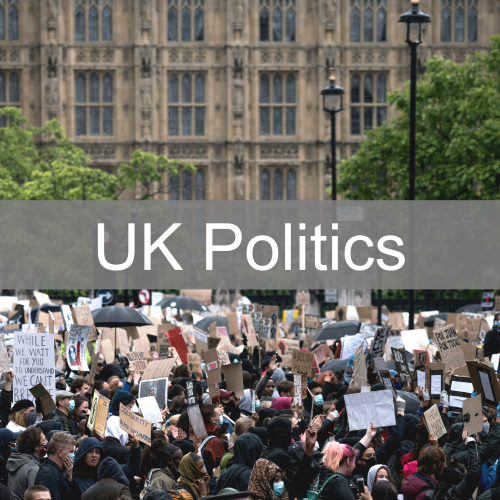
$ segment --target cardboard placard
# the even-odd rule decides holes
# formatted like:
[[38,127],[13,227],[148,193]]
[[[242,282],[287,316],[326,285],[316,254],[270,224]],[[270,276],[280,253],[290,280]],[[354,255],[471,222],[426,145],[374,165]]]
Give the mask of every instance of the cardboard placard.
[[39,399],[42,407],[42,411],[44,415],[49,415],[52,411],[56,410],[56,406],[50,394],[41,383],[40,383],[28,389],[35,398],[35,399]]
[[204,352],[203,356],[207,372],[207,379],[208,385],[215,385],[213,374],[216,376],[215,381],[219,384],[222,382],[221,369],[218,355],[217,350],[213,349]]
[[93,396],[91,404],[91,409],[89,417],[87,421],[87,426],[90,430],[94,430],[95,424],[97,413],[99,398],[100,394],[96,389],[93,394]]
[[74,323],[80,325],[87,325],[93,327],[87,341],[90,342],[97,340],[98,336],[97,331],[95,327],[90,308],[88,304],[77,306],[69,306],[71,307]]
[[91,365],[89,375],[89,381],[91,381],[94,379],[96,371],[100,356],[99,357],[99,352],[95,352],[91,357]]
[[406,386],[407,382],[412,386],[412,379],[410,371],[408,365],[405,351],[401,349],[394,348],[391,348],[394,362],[395,362],[396,370],[400,376],[402,387]]
[[463,402],[463,406],[462,410],[463,412],[464,426],[466,430],[467,429],[469,437],[470,436],[477,433],[483,431],[483,418],[481,400],[481,395],[479,394],[471,398],[467,399]]
[[254,326],[252,319],[250,314],[242,314],[242,325],[244,333],[247,339],[247,347],[257,347],[259,344],[255,333]]
[[222,350],[217,349],[217,353],[219,364],[222,368],[222,366],[231,364],[231,362],[230,360],[227,352]]
[[155,398],[159,408],[164,409],[167,402],[167,393],[168,377],[162,378],[145,380],[141,380],[139,385],[139,389],[138,398],[154,397]]
[[142,373],[146,370],[148,362],[145,353],[141,351],[134,351],[125,354],[129,362],[134,368],[135,372]]
[[353,385],[357,387],[364,387],[368,386],[366,364],[366,360],[365,356],[363,352],[363,344],[360,344],[355,354],[352,377]]
[[95,418],[94,430],[101,438],[105,438],[105,433],[107,422],[108,412],[110,404],[110,400],[101,394],[99,394],[96,417]]
[[480,317],[468,317],[466,321],[467,325],[467,329],[469,333],[468,340],[470,341],[474,341],[478,340],[479,336],[481,322],[482,318]]
[[428,430],[429,434],[433,433],[438,440],[442,436],[447,432],[442,420],[437,404],[435,404],[424,412],[424,420]]
[[201,370],[201,361],[199,355],[196,353],[188,353],[188,364],[187,362],[189,373],[196,373],[200,368]]
[[405,330],[404,319],[402,312],[391,312],[390,314],[389,312],[389,317],[387,323],[388,325],[392,325],[392,331],[400,331]]
[[297,293],[297,305],[310,305],[310,293],[308,292],[302,291]]
[[486,320],[483,317],[480,322],[480,324],[478,334],[478,338],[482,340],[484,342],[486,335],[491,329],[489,325]]
[[444,389],[445,373],[445,367],[444,363],[430,363],[425,365],[425,372],[426,388],[429,393],[431,398],[430,400],[431,404],[440,404],[440,397],[441,393]]
[[198,405],[194,405],[187,408],[189,420],[195,434],[198,439],[204,439],[208,435],[206,430],[201,411]]
[[292,355],[293,349],[300,349],[300,343],[298,340],[282,339],[277,340],[277,350],[283,361],[282,360],[281,366],[286,367],[292,367]]
[[393,399],[391,391],[387,390],[381,391],[365,392],[354,394],[344,395],[344,398],[349,421],[349,428],[351,431],[367,429],[372,422],[374,427],[380,427],[393,426],[396,424]]
[[170,342],[170,345],[176,349],[178,355],[183,363],[187,364],[187,359],[188,349],[184,340],[181,329],[182,328],[178,327],[165,332]]
[[145,419],[152,423],[162,423],[163,421],[160,409],[157,400],[154,396],[149,396],[142,398],[137,398],[137,403]]
[[196,326],[193,328],[194,332],[194,336],[195,342],[196,352],[201,355],[203,351],[208,350],[208,337],[207,333],[199,329]]
[[332,354],[330,349],[329,348],[326,344],[322,344],[314,350],[313,351],[314,356],[316,357],[316,361],[318,365],[318,366],[324,361],[331,358]]
[[91,325],[87,325],[73,324],[68,334],[68,337],[66,345],[67,361],[69,366],[72,371],[88,371],[89,369],[86,358],[87,350],[87,341],[91,333],[92,327]]
[[462,412],[463,404],[465,400],[470,398],[472,393],[474,389],[470,377],[464,377],[453,375],[451,378],[449,396],[450,410],[458,412]]
[[464,338],[465,332],[467,328],[467,317],[465,313],[448,314],[446,322],[448,324],[453,324],[457,333],[458,337],[462,340]]
[[466,363],[462,350],[458,336],[455,329],[454,325],[449,325],[434,331],[434,336],[441,356],[441,360],[446,364],[446,371],[449,371],[449,367],[458,368],[464,366]]
[[221,369],[225,379],[228,392],[229,391],[235,391],[236,396],[243,397],[244,395],[244,388],[242,371],[242,366],[241,361],[237,363],[232,363],[225,365],[223,365]]
[[483,406],[487,406],[495,409],[500,401],[500,390],[494,368],[489,364],[484,363],[480,361],[475,360],[473,361],[467,361],[467,365],[474,388],[474,390],[482,396],[482,402]]
[[500,312],[500,296],[495,296],[494,299],[494,309],[496,312]]
[[415,350],[413,351],[414,357],[414,366],[415,370],[421,370],[419,371],[425,370],[425,364],[427,363],[428,357],[428,353],[425,351]]
[[414,350],[418,350],[421,343],[422,344],[427,344],[429,341],[427,334],[427,332],[424,327],[424,329],[413,330],[401,331],[401,337],[402,337],[405,350],[411,353]]
[[217,332],[217,336],[221,339],[221,341],[220,345],[227,345],[227,344],[231,345],[231,343],[228,332],[226,327],[222,326],[223,327],[218,327],[216,328]]
[[229,335],[239,335],[238,320],[237,314],[235,313],[229,313],[227,314]]
[[305,315],[305,327],[308,328],[316,329],[320,323],[319,317],[317,316],[309,315]]
[[312,352],[306,352],[296,349],[292,350],[292,373],[297,374],[303,374],[305,373],[310,374],[312,369],[312,365],[314,356]]
[[173,330],[178,328],[177,326],[171,323],[165,323],[167,324],[162,324],[157,327],[158,336],[157,339],[157,352],[160,357],[168,357],[169,355],[168,349],[171,347],[171,343],[167,333]]
[[204,305],[208,306],[212,304],[212,290],[201,290],[197,289],[191,290],[185,290],[181,289],[179,293],[180,296],[186,296],[198,300],[204,304]]
[[218,346],[221,340],[221,339],[216,337],[212,337],[208,336],[207,339],[208,344],[208,348],[209,350],[216,349]]
[[48,294],[41,292],[37,290],[34,290],[33,293],[35,299],[40,306],[51,302]]
[[369,365],[373,363],[375,358],[379,358],[383,356],[384,351],[387,340],[391,330],[392,326],[390,324],[387,326],[378,328],[376,332],[373,340],[370,346],[370,350],[367,354],[367,364]]
[[107,339],[103,339],[100,343],[100,346],[104,356],[106,363],[109,364],[113,363],[113,362],[115,358],[115,353],[111,340]]
[[5,372],[9,370],[9,358],[7,349],[5,341],[5,337],[3,333],[1,334],[0,335],[0,372]]
[[120,428],[129,434],[135,436],[140,441],[147,445],[151,446],[151,438],[152,426],[150,422],[144,418],[137,415],[124,405],[120,403],[119,420],[120,418]]
[[142,380],[152,380],[160,378],[170,377],[171,372],[175,364],[175,359],[171,358],[165,359],[152,361],[148,363],[147,367],[142,377]]

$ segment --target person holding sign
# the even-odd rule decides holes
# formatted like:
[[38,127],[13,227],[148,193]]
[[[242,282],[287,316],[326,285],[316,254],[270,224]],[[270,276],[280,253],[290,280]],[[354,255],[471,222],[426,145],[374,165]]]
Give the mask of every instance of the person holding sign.
[[16,402],[12,407],[9,414],[9,422],[6,428],[17,434],[18,433],[23,431],[27,428],[36,423],[36,416],[37,418],[36,410],[31,400],[25,399]]

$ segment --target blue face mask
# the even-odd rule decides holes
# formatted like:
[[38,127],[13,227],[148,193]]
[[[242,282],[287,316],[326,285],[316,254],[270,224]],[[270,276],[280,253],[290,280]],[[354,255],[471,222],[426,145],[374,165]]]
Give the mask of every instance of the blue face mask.
[[84,419],[86,418],[86,413],[84,412],[82,412],[80,416],[83,420]]
[[25,413],[25,420],[27,427],[29,427],[35,424],[37,419],[37,415],[36,412],[32,412],[30,413]]
[[338,412],[336,409],[333,413],[334,418],[337,419],[338,417]]
[[224,422],[223,415],[220,415],[219,419],[219,423],[221,426]]
[[276,496],[280,496],[283,494],[284,488],[284,482],[282,481],[278,482],[275,482],[273,485],[273,489],[274,493]]
[[257,400],[255,403],[255,407],[257,408],[260,407],[260,400]]
[[397,390],[401,390],[401,383],[399,382],[394,382],[394,388]]
[[72,412],[75,407],[75,403],[74,400],[71,400],[69,404],[68,410],[69,408],[70,412],[71,410]]
[[316,406],[317,405],[322,405],[323,403],[323,395],[321,394],[314,396]]
[[11,451],[14,452],[17,450],[17,444],[13,445],[15,446],[11,446]]
[[68,455],[71,460],[74,460],[75,457],[75,453],[73,452]]

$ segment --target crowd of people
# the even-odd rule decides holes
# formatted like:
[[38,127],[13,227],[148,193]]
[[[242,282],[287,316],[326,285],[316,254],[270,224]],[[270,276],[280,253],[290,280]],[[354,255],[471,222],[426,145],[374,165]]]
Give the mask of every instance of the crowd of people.
[[[350,430],[345,396],[362,391],[352,381],[354,355],[341,372],[319,371],[307,381],[307,396],[299,405],[294,398],[293,374],[280,366],[280,357],[271,352],[260,352],[245,347],[239,355],[229,354],[230,360],[242,362],[244,397],[228,391],[224,380],[220,386],[220,396],[209,397],[204,363],[196,373],[190,373],[186,364],[176,365],[169,377],[167,404],[162,412],[163,422],[153,425],[150,447],[120,428],[119,410],[121,404],[140,415],[137,401],[140,377],[124,357],[118,355],[113,363],[98,362],[95,379],[62,377],[57,380],[56,411],[43,416],[40,401],[22,400],[13,401],[13,369],[6,371],[0,398],[0,500],[90,500],[96,498],[107,500],[138,498],[142,500],[198,500],[203,497],[245,491],[251,500],[397,500],[466,500],[474,497],[483,500],[500,498],[496,467],[500,456],[500,405],[496,410],[483,408],[483,430],[474,436],[468,436],[462,413],[450,412],[448,398],[451,369],[438,408],[447,433],[438,439],[429,433],[422,417],[430,402],[430,395],[422,388],[401,387],[398,372],[390,372],[398,394],[394,399],[395,425],[385,428],[370,426],[364,430]],[[87,427],[93,394],[97,390],[111,401],[104,438]],[[199,406],[208,437],[199,440],[189,420],[187,383],[194,382],[196,402]],[[368,391],[387,389],[371,364],[367,373]]]

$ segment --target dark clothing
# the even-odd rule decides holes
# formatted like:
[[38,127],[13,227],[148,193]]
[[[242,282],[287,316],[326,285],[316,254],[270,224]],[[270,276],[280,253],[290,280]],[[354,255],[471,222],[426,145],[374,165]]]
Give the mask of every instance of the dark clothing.
[[68,415],[66,415],[61,411],[57,408],[56,414],[53,420],[56,422],[61,422],[62,430],[70,433],[71,435],[75,436],[79,435],[76,421],[70,419]]
[[11,496],[8,489],[2,484],[0,484],[0,500],[11,500]]
[[[356,500],[356,496],[350,486],[354,486],[351,482],[349,478],[337,473],[337,475],[331,479],[325,481],[324,486],[320,495],[319,500],[331,500],[335,499],[350,500]],[[331,470],[330,473],[331,476]]]
[[102,443],[102,447],[104,451],[104,458],[110,457],[116,460],[120,464],[127,464],[129,459],[129,455],[130,451],[127,447],[121,445],[121,444],[118,440],[114,438],[108,437]]
[[489,357],[491,359],[492,354],[500,353],[500,326],[495,324],[491,330],[486,334],[483,347],[485,357]]
[[13,400],[13,394],[12,390],[7,392],[4,388],[0,394],[0,427],[2,428],[6,427],[9,421],[9,415],[11,408]]
[[30,487],[34,485],[36,477],[40,468],[40,461],[38,455],[31,455],[23,453],[12,452],[7,463],[8,481],[8,487],[11,493],[13,500],[23,500],[25,491]]
[[98,482],[87,490],[82,496],[82,500],[90,500],[97,497],[100,500],[115,500],[123,495],[131,497],[129,486],[129,482],[117,461],[112,458],[108,457],[101,462],[98,471]]
[[226,470],[218,479],[215,493],[218,494],[223,488],[233,488],[239,491],[246,491],[252,470],[253,466],[260,457],[264,448],[260,438],[253,434],[245,433],[237,438],[234,444],[234,454],[233,465]]
[[0,449],[0,484],[7,486],[8,480],[8,476],[6,466],[9,458],[11,454],[11,450],[9,446],[2,446]]
[[408,476],[402,486],[401,490],[405,500],[422,500],[427,493],[428,492],[436,489],[438,485],[438,481],[425,474],[421,473],[416,473],[416,474]]
[[65,474],[61,470],[57,464],[48,458],[46,458],[37,475],[34,484],[46,486],[50,491],[52,500],[81,500],[81,495],[80,489],[74,478],[72,481],[68,481]]

